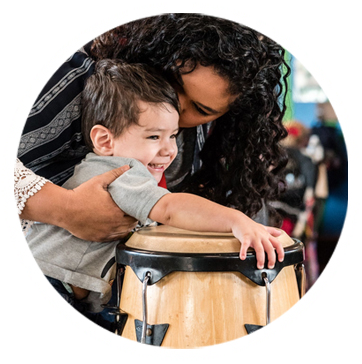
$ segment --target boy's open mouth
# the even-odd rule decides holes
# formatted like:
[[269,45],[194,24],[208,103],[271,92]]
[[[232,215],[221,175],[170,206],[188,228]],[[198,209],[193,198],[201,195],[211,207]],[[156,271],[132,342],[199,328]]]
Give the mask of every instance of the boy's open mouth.
[[153,169],[159,169],[157,170],[163,169],[165,168],[165,164],[161,164],[149,163],[148,166]]

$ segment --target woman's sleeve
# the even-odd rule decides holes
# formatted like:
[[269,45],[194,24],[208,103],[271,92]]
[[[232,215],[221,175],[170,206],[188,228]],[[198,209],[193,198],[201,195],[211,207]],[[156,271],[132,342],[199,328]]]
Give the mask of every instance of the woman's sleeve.
[[19,145],[17,157],[21,160],[25,167],[29,168],[38,175],[50,180],[55,184],[61,185],[73,174],[74,166],[82,160],[88,151],[84,144],[81,129],[81,96],[85,81],[94,72],[94,62],[85,51],[81,50],[74,54],[62,64],[49,80],[40,93],[29,114],[25,124]]
[[[23,164],[17,157],[14,172],[14,195],[17,206],[19,216],[25,207],[28,198],[32,196],[40,190],[48,180],[42,177],[37,175],[23,165]],[[21,224],[24,234],[28,230],[32,223],[31,221],[21,219]]]

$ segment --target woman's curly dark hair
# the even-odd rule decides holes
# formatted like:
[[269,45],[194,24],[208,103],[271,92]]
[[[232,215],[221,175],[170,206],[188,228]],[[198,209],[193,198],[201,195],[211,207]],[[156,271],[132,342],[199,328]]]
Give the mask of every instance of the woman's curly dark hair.
[[280,173],[287,161],[286,153],[278,144],[287,134],[282,122],[285,110],[286,80],[290,70],[284,58],[284,49],[269,38],[243,25],[227,20],[200,14],[179,14],[162,15],[138,20],[113,29],[97,38],[92,47],[92,54],[96,60],[107,58],[120,58],[127,62],[136,62],[149,64],[160,72],[171,82],[177,82],[180,78],[180,70],[186,63],[192,70],[198,65],[214,67],[217,73],[229,81],[229,92],[237,97],[226,114],[217,119],[200,155],[202,166],[187,182],[184,190],[203,196],[219,203],[239,209],[250,216],[254,216],[262,207],[262,201],[276,199],[283,184]]

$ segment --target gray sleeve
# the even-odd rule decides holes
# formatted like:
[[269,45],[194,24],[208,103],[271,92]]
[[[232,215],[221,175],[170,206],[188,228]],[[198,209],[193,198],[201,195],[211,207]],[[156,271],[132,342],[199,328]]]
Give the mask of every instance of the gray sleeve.
[[76,187],[95,176],[124,165],[129,165],[131,168],[110,184],[108,190],[116,204],[128,215],[134,217],[144,225],[152,208],[161,197],[170,192],[168,190],[158,186],[157,182],[152,175],[142,163],[134,159],[128,158],[110,156],[98,156],[93,153],[89,153],[79,166],[75,167],[75,174],[62,186],[71,190]]
[[143,224],[145,224],[151,210],[158,200],[166,194],[170,192],[166,189],[158,186],[157,182],[150,173],[145,166],[133,159],[129,164],[131,169],[124,173],[109,186],[109,191],[116,204],[127,214],[134,217]]

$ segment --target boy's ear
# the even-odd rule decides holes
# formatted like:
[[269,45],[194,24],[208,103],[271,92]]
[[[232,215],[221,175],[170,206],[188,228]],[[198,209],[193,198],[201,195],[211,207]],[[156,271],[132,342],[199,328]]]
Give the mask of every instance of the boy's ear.
[[90,136],[90,137],[93,143],[94,149],[95,152],[100,155],[109,156],[113,155],[113,139],[114,141],[113,135],[109,130],[109,129],[101,125],[96,125],[91,129]]

